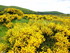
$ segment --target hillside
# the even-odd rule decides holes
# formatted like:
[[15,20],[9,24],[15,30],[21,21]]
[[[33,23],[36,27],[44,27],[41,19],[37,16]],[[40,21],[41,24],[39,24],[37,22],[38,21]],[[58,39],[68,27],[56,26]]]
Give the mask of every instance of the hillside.
[[41,15],[48,14],[55,14],[53,15],[58,14],[64,14],[64,13],[56,11],[51,11],[41,12],[37,12],[24,8],[16,6],[6,6],[0,5],[0,10],[2,10],[6,8],[14,8],[22,10],[25,14],[43,14]]
[[14,8],[19,9],[25,13],[26,14],[36,14],[37,12],[24,8],[19,7],[15,6],[6,6],[0,5],[0,11],[5,9],[6,8]]
[[[1,7],[3,8],[0,7],[1,12],[0,13],[0,53],[70,53],[70,16],[64,15],[65,14],[61,15],[63,14],[59,15],[42,15],[40,14],[41,15],[35,14],[25,14],[22,10],[25,10],[22,8],[23,9],[21,10],[16,8],[13,8],[9,7],[11,8],[4,6]],[[27,12],[27,13],[31,13],[32,11],[31,12]]]

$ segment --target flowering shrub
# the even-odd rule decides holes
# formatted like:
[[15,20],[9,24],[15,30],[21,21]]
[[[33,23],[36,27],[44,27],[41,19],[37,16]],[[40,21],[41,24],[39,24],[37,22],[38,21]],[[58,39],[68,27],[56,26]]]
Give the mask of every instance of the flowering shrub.
[[[24,13],[20,10],[19,9],[11,8],[8,8],[4,9],[4,14],[2,15],[0,15],[0,22],[10,22],[15,19],[19,19],[18,20],[22,18],[23,18]],[[12,14],[11,15],[11,13],[12,13]]]
[[[37,26],[38,22],[37,21],[33,23],[32,24],[30,23],[26,24],[28,23],[18,23],[14,24],[14,28],[8,30],[8,31],[6,35],[6,39],[9,44],[8,46],[10,47],[7,47],[6,49],[7,51],[7,53],[11,53],[9,52],[16,53],[29,53],[27,52],[32,53],[45,53],[43,52],[47,53],[51,52],[49,53],[63,53],[61,52],[65,53],[63,52],[68,53],[69,52],[68,47],[69,49],[70,43],[68,40],[70,39],[66,39],[70,36],[70,34],[66,35],[67,31],[64,30],[68,30],[69,32],[68,28],[64,27],[63,26],[62,24],[60,28],[60,24],[58,28],[55,28],[59,25],[58,24],[52,23],[46,24],[48,23],[44,24],[46,23],[41,24],[43,23],[39,23],[39,26],[38,24]],[[56,26],[51,28],[50,24],[56,24],[54,25]],[[61,32],[61,27],[63,27],[62,30]],[[10,49],[7,50],[7,49],[8,48]]]
[[18,14],[19,16],[23,16],[23,12],[21,10],[14,8],[8,8],[4,9],[5,14],[6,13],[13,14]]
[[[69,53],[70,51],[70,26],[69,22],[70,24],[70,19],[68,18],[66,19],[65,17],[63,18],[53,15],[42,15],[28,14],[23,14],[23,12],[22,12],[18,9],[10,8],[8,8],[3,11],[7,13],[4,13],[6,14],[0,15],[0,22],[5,22],[2,24],[8,28],[8,32],[7,30],[5,37],[3,38],[6,42],[6,44],[2,43],[0,43],[0,52],[2,53],[6,52],[4,53]],[[25,19],[25,18],[30,20],[29,21],[28,23],[12,23],[11,21],[16,18],[19,19],[23,19],[21,18]],[[22,16],[24,15],[24,17]],[[56,22],[57,20],[57,24]]]

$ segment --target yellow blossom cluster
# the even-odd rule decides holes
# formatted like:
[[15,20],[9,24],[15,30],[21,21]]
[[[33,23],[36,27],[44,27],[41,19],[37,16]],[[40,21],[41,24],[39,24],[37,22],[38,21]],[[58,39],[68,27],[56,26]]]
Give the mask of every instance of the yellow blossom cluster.
[[13,27],[13,23],[11,22],[7,23],[6,25],[6,23],[2,24],[8,28],[12,28]]
[[3,10],[5,11],[4,12],[12,14],[18,14],[19,16],[23,16],[23,12],[21,10],[14,8],[7,8]]
[[[7,12],[2,15],[0,15],[0,22],[4,22],[3,26],[4,25],[8,28],[9,28],[7,32],[6,31],[6,36],[3,38],[5,39],[7,44],[1,43],[0,44],[0,52],[5,53],[3,52],[8,53],[70,53],[70,19],[68,18],[58,16],[52,15],[44,15],[28,14],[24,14],[18,9],[10,8],[6,8],[8,9],[4,9],[4,12]],[[17,19],[15,18],[19,19],[23,18],[24,20],[25,18],[29,20],[29,22],[27,23],[14,23],[10,22],[14,19]],[[5,23],[5,22],[9,22],[10,23]]]
[[[39,21],[34,21],[36,22],[32,23],[31,22],[27,24],[28,23],[15,23],[14,28],[8,30],[8,31],[6,35],[6,39],[9,43],[9,47],[7,48],[11,48],[7,50],[7,49],[6,47],[7,53],[65,53],[63,52],[68,53],[69,52],[68,47],[69,49],[70,45],[69,39],[66,39],[70,36],[69,31],[70,31],[67,27],[66,29],[66,25],[64,28],[64,25],[63,25],[52,23],[46,24],[48,23],[44,24],[46,23],[41,24],[43,23],[39,23]],[[50,45],[51,46],[48,45],[49,43]]]
[[54,22],[59,23],[63,23],[65,25],[69,25],[70,26],[69,22],[70,24],[70,19],[67,17],[62,17],[55,15],[42,15],[30,14],[24,14],[24,18],[29,19],[38,20],[45,19],[43,20]]
[[41,32],[40,32],[38,27],[35,25],[36,26],[31,25],[30,27],[30,25],[25,23],[21,24],[17,24],[17,22],[14,27],[15,28],[13,28],[9,30],[8,29],[7,36],[7,41],[11,44],[9,45],[13,47],[12,48],[8,50],[8,53],[12,52],[11,51],[15,53],[24,53],[22,52],[27,53],[35,53],[37,48],[39,48],[40,44],[44,41],[45,41],[44,37]]
[[45,19],[50,20],[60,18],[58,16],[52,15],[42,15],[30,14],[24,14],[24,18],[25,17],[28,19],[36,19],[34,20]]
[[11,8],[6,8],[8,9],[4,9],[4,14],[2,15],[0,15],[0,22],[10,22],[14,19],[18,19],[18,20],[22,18],[23,18],[24,13],[20,10],[19,9]]

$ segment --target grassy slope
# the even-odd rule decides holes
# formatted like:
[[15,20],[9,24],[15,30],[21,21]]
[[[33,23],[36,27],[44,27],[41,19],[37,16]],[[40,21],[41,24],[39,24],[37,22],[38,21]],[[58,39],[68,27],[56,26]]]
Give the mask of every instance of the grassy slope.
[[6,31],[9,29],[1,24],[0,25],[0,44],[1,42],[5,43],[5,40],[4,42],[3,38],[6,34]]
[[19,7],[15,6],[6,6],[0,5],[0,11],[5,9],[6,8],[15,8],[19,9],[25,13],[26,14],[36,14],[37,12],[24,8]]

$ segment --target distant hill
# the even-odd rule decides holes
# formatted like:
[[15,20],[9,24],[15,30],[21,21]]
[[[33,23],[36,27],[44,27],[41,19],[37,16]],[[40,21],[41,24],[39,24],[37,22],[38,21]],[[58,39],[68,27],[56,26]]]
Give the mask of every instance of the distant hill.
[[65,14],[57,11],[48,11],[46,12],[38,12],[38,14]]
[[14,6],[6,6],[0,5],[0,11],[1,11],[6,8],[16,8],[21,10],[26,14],[42,14],[40,15],[49,14],[64,14],[64,13],[56,11],[52,11],[42,12],[38,12],[31,10],[25,8]]

